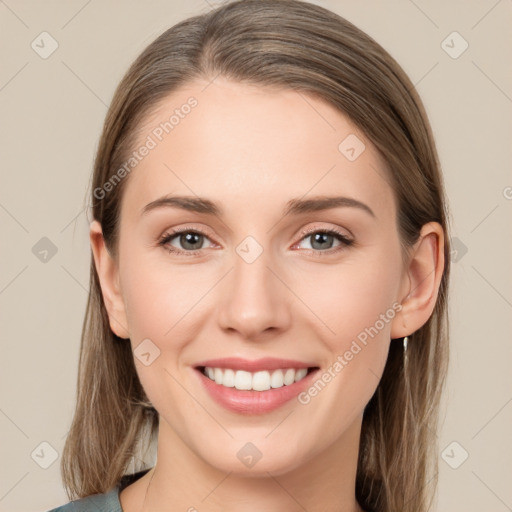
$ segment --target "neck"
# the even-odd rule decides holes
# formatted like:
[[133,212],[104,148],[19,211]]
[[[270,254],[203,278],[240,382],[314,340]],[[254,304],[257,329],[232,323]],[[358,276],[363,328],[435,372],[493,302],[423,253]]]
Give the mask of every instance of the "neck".
[[360,430],[361,426],[360,418],[329,448],[292,468],[281,472],[265,472],[264,476],[252,477],[238,474],[234,471],[221,471],[208,464],[187,447],[161,417],[159,426],[157,463],[151,471],[145,491],[143,512],[156,512],[172,510],[221,512],[254,512],[262,510],[276,511],[341,512],[363,512],[355,498],[355,484]]

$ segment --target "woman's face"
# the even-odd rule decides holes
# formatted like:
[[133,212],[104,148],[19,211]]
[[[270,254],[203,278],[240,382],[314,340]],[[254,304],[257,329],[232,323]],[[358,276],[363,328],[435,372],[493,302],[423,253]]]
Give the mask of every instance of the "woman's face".
[[118,280],[124,321],[135,355],[136,369],[148,397],[160,415],[160,434],[198,458],[223,471],[282,474],[324,453],[357,446],[362,414],[381,377],[406,286],[393,193],[384,164],[370,141],[342,113],[308,94],[243,85],[219,78],[212,82],[195,82],[168,97],[139,130],[139,162],[130,173],[122,202],[119,245]]

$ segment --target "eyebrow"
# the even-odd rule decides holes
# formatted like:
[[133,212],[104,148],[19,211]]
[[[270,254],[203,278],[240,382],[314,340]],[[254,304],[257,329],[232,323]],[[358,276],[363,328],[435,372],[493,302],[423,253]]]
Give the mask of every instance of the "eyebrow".
[[[282,216],[326,210],[341,207],[350,207],[360,209],[375,218],[376,216],[372,209],[364,203],[353,198],[340,196],[317,196],[306,200],[299,198],[288,201]],[[164,196],[147,204],[142,210],[142,216],[153,210],[166,207],[171,208],[173,207],[204,214],[219,216],[223,216],[223,211],[221,207],[209,199],[191,196]]]

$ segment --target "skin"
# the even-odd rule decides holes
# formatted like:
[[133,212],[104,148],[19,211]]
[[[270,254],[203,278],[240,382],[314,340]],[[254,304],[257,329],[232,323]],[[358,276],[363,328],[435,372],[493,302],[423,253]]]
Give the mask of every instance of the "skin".
[[[120,497],[124,512],[145,510],[256,511],[361,511],[355,497],[355,478],[362,413],[380,381],[391,340],[412,334],[429,319],[435,304],[443,267],[443,230],[437,223],[427,223],[404,261],[396,224],[396,205],[383,160],[369,140],[343,114],[311,95],[239,84],[219,77],[212,83],[196,81],[170,95],[140,128],[140,141],[192,95],[199,103],[129,175],[122,201],[118,258],[113,258],[105,248],[98,221],[91,222],[90,239],[112,330],[135,348],[148,337],[161,353],[148,367],[135,358],[136,369],[146,393],[160,415],[157,464],[152,471],[122,491]],[[314,362],[323,372],[348,350],[357,335],[375,323],[395,303],[403,307],[315,398],[304,406],[294,399],[271,413],[250,416],[229,411],[214,402],[201,386],[193,366],[201,360],[227,356],[255,359],[268,356]],[[307,199],[321,195],[353,197],[370,207],[375,216],[357,207],[336,207],[328,210],[282,216],[287,202],[293,198]],[[175,208],[162,208],[140,216],[145,205],[166,194],[206,197],[223,207],[222,217]],[[173,228],[202,229],[207,235],[196,256],[171,253],[157,239]],[[354,241],[349,247],[330,237],[319,250],[312,237],[301,233],[302,228],[337,230]],[[352,163],[337,148],[348,134],[356,134],[367,149]],[[250,264],[237,254],[236,247],[250,234],[261,246],[264,252]],[[252,442],[263,455],[253,468],[243,466],[236,454],[246,442]],[[178,235],[171,243],[176,250],[186,251]]]

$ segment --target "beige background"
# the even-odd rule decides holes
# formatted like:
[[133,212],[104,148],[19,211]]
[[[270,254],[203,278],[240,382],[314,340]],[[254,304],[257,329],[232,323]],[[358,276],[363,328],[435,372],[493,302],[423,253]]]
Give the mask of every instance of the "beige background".
[[[87,294],[89,259],[88,222],[82,206],[100,129],[115,86],[135,56],[162,31],[181,19],[210,9],[219,2],[163,0],[145,2],[0,0],[0,68],[1,166],[0,211],[1,231],[0,306],[2,325],[0,420],[1,437],[0,510],[12,512],[44,511],[67,502],[59,474],[60,455],[73,412],[80,334]],[[444,171],[453,217],[453,236],[457,237],[452,280],[452,355],[444,424],[440,433],[439,512],[512,511],[512,374],[511,370],[512,256],[511,218],[512,214],[512,64],[512,0],[453,1],[445,0],[333,1],[314,2],[341,14],[374,37],[399,61],[418,88],[431,119]],[[56,51],[44,60],[30,45],[45,30],[59,43]],[[446,38],[456,30],[470,46],[457,59],[450,56],[463,48],[463,39]],[[46,236],[58,251],[40,260]],[[53,450],[42,442],[50,443],[58,457],[51,465]]]

